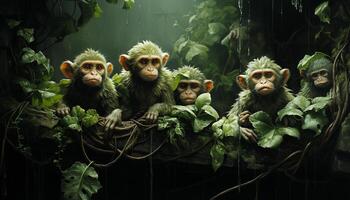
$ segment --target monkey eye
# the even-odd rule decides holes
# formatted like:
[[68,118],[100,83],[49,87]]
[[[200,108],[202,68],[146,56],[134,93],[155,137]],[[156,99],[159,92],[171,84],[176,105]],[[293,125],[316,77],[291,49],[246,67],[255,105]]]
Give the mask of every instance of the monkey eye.
[[187,83],[179,83],[178,88],[182,89],[186,89],[188,85]]
[[318,73],[312,73],[311,76],[313,78],[317,78],[318,77]]
[[139,60],[139,63],[143,65],[147,65],[149,61],[147,58],[143,58]]
[[328,72],[326,70],[322,70],[321,72],[320,70],[320,75],[323,76],[328,76]]
[[96,66],[96,70],[101,71],[105,68],[104,67],[102,64],[97,64]]
[[152,60],[152,65],[155,66],[159,65],[160,63],[160,59],[155,58],[153,59]]
[[268,72],[270,71],[266,72],[264,73],[266,74],[264,74],[266,78],[271,78],[273,76],[273,72]]
[[86,69],[87,70],[91,70],[93,66],[91,63],[87,63],[83,64],[82,68]]
[[255,79],[261,79],[262,75],[262,73],[255,73],[251,76]]
[[195,89],[200,87],[201,86],[197,83],[190,83],[190,85],[191,89]]

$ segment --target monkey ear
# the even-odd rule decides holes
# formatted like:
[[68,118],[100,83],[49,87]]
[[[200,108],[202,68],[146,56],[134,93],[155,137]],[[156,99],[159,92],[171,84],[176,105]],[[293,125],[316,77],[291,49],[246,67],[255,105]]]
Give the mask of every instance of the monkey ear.
[[245,75],[239,75],[236,77],[236,81],[240,88],[243,90],[249,89],[249,88],[246,81],[247,76]]
[[128,71],[130,70],[129,68],[128,61],[130,60],[130,56],[126,55],[127,54],[123,54],[119,56],[119,62],[122,66],[124,70]]
[[169,55],[168,53],[163,53],[162,58],[162,65],[165,66],[168,61],[170,56]]
[[111,75],[113,71],[113,64],[109,62],[107,64],[107,71],[108,75]]
[[283,80],[282,81],[282,86],[286,85],[290,77],[290,73],[289,69],[285,68],[285,69],[280,70],[280,74],[281,74]]
[[71,61],[67,60],[68,61],[64,61],[60,66],[60,69],[62,73],[66,78],[71,79],[74,77],[74,73],[73,66],[74,65]]
[[204,88],[205,92],[210,92],[214,87],[214,82],[211,80],[204,80]]

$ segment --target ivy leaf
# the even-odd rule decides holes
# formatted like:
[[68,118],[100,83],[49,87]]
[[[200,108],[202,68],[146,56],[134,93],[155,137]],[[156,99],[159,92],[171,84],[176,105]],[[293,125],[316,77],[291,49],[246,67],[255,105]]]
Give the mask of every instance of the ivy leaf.
[[204,105],[201,109],[202,110],[207,114],[212,117],[216,120],[219,118],[219,114],[217,112],[212,106],[208,105]]
[[32,28],[24,28],[22,29],[21,29],[17,31],[17,35],[22,37],[23,38],[29,43],[33,42],[34,40],[34,29]]
[[305,55],[303,59],[300,60],[297,67],[300,71],[307,70],[310,64],[314,62],[316,60],[321,59],[319,58],[329,57],[329,56],[321,52],[315,52],[312,56],[308,55]]
[[259,133],[263,134],[270,131],[274,128],[270,116],[266,113],[262,111],[259,111],[255,113],[251,115],[250,114],[249,120],[252,124],[255,130]]
[[293,107],[295,106],[302,110],[305,110],[311,103],[306,97],[302,96],[299,96],[295,97],[292,101],[287,104],[287,106],[288,108],[290,103],[291,105],[292,103]]
[[210,151],[210,155],[212,159],[212,166],[215,172],[221,166],[224,160],[224,156],[225,152],[224,146],[220,143],[217,143],[213,145]]
[[189,44],[189,49],[185,57],[186,61],[190,62],[195,56],[201,56],[206,57],[208,56],[208,52],[209,50],[207,46],[195,42],[191,42],[190,46]]
[[301,110],[294,108],[290,107],[286,107],[284,108],[279,111],[278,110],[277,116],[278,114],[278,120],[281,121],[282,121],[285,116],[292,116],[297,117],[301,119],[303,118],[303,112]]
[[273,128],[272,130],[263,135],[259,140],[257,144],[261,147],[266,148],[276,148],[280,145],[283,140],[283,136],[278,134]]
[[331,97],[325,96],[327,97],[317,97],[312,100],[312,104],[305,109],[305,112],[309,111],[313,111],[317,112],[324,109],[331,101]]
[[175,105],[173,106],[174,110],[172,112],[172,116],[176,116],[176,117],[188,120],[192,120],[192,119],[196,118],[196,114],[194,113],[194,109],[192,105],[185,106],[179,105]]
[[315,136],[317,136],[322,133],[322,130],[324,126],[328,124],[328,119],[325,113],[325,111],[319,112],[310,111],[305,115],[303,124],[302,125],[302,129],[307,130],[307,129],[310,130],[314,131],[316,134]]
[[64,194],[64,200],[90,200],[93,194],[97,193],[98,190],[102,187],[98,179],[98,175],[95,170],[91,167],[91,163],[88,165],[79,162],[75,162],[71,167],[66,170],[62,171],[63,179],[61,186],[62,190]]
[[94,109],[91,109],[87,110],[85,115],[82,119],[82,125],[87,128],[92,126],[98,123],[98,120],[99,116],[96,110]]
[[330,24],[330,10],[329,3],[330,2],[326,1],[322,3],[316,7],[314,14],[319,17],[322,22]]
[[280,127],[275,130],[277,131],[279,135],[286,135],[299,139],[300,137],[300,133],[298,129],[293,127]]
[[94,9],[94,14],[93,14],[95,18],[96,16],[96,18],[100,17],[103,12],[97,1],[96,2]]
[[199,95],[196,100],[195,102],[195,106],[199,109],[200,109],[205,105],[210,105],[211,101],[211,97],[210,93],[204,93],[200,95]]
[[135,2],[134,0],[124,0],[123,9],[127,9],[127,10],[132,8],[134,6]]
[[76,107],[73,107],[71,112],[71,116],[77,117],[79,121],[80,120],[87,114],[85,114],[85,110],[79,106],[74,106]]
[[195,119],[193,123],[193,130],[196,134],[197,133],[201,131],[205,128],[209,126],[214,120],[211,116],[205,115],[200,115],[196,118]]

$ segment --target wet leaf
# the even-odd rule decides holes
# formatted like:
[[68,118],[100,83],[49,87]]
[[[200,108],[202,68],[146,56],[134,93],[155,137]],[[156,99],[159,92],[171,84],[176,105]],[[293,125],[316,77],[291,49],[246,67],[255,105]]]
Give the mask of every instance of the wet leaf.
[[216,121],[219,117],[219,114],[217,112],[212,106],[208,105],[204,105],[201,109],[202,110],[207,114],[210,116],[212,116]]
[[176,117],[188,120],[193,120],[196,116],[196,114],[194,112],[194,107],[192,105],[186,106],[179,105],[175,105],[173,106],[174,110],[172,112],[172,116],[176,116]]
[[314,14],[319,17],[322,22],[330,24],[330,10],[329,3],[330,2],[326,1],[322,3],[316,7]]
[[199,95],[196,100],[195,102],[195,106],[199,109],[200,109],[205,105],[210,105],[211,101],[211,97],[210,93],[204,93],[200,95]]
[[270,116],[266,113],[262,111],[260,111],[255,113],[251,115],[250,114],[249,120],[252,124],[254,128],[258,133],[262,133],[262,134],[270,131],[274,128]]
[[276,128],[276,132],[277,131],[279,135],[288,135],[295,138],[299,139],[300,137],[300,133],[298,129],[297,128],[289,127],[278,127],[280,128]]
[[283,140],[283,136],[276,133],[275,130],[271,130],[265,134],[260,138],[257,144],[261,147],[266,148],[276,148],[280,145]]
[[312,104],[305,109],[305,112],[313,110],[313,111],[317,112],[321,110],[324,110],[331,101],[331,97],[325,96],[327,97],[317,97],[312,100]]
[[303,112],[300,110],[295,108],[289,107],[285,107],[287,108],[284,108],[279,111],[278,112],[278,120],[281,121],[282,121],[284,117],[288,116],[292,116],[300,118],[300,119],[303,118]]
[[215,121],[211,116],[205,115],[200,115],[196,117],[193,123],[193,130],[196,134],[197,133],[201,131],[205,128],[209,126],[213,121]]
[[316,133],[315,136],[317,136],[322,133],[322,128],[323,130],[324,126],[328,124],[328,119],[324,111],[318,112],[310,111],[305,115],[303,124],[302,125],[302,129],[307,130],[307,129],[310,130],[314,131]]
[[89,164],[88,167],[85,163],[75,162],[71,167],[66,170],[62,171],[63,179],[61,185],[62,190],[64,194],[64,200],[90,200],[93,194],[97,193],[98,190],[102,187],[98,179],[98,175],[94,169]]

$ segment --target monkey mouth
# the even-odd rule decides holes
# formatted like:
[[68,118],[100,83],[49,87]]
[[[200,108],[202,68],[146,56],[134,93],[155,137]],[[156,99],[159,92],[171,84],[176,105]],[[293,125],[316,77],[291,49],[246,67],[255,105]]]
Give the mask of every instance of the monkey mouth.
[[319,81],[315,83],[315,86],[321,88],[326,87],[330,84],[329,83],[328,81]]

